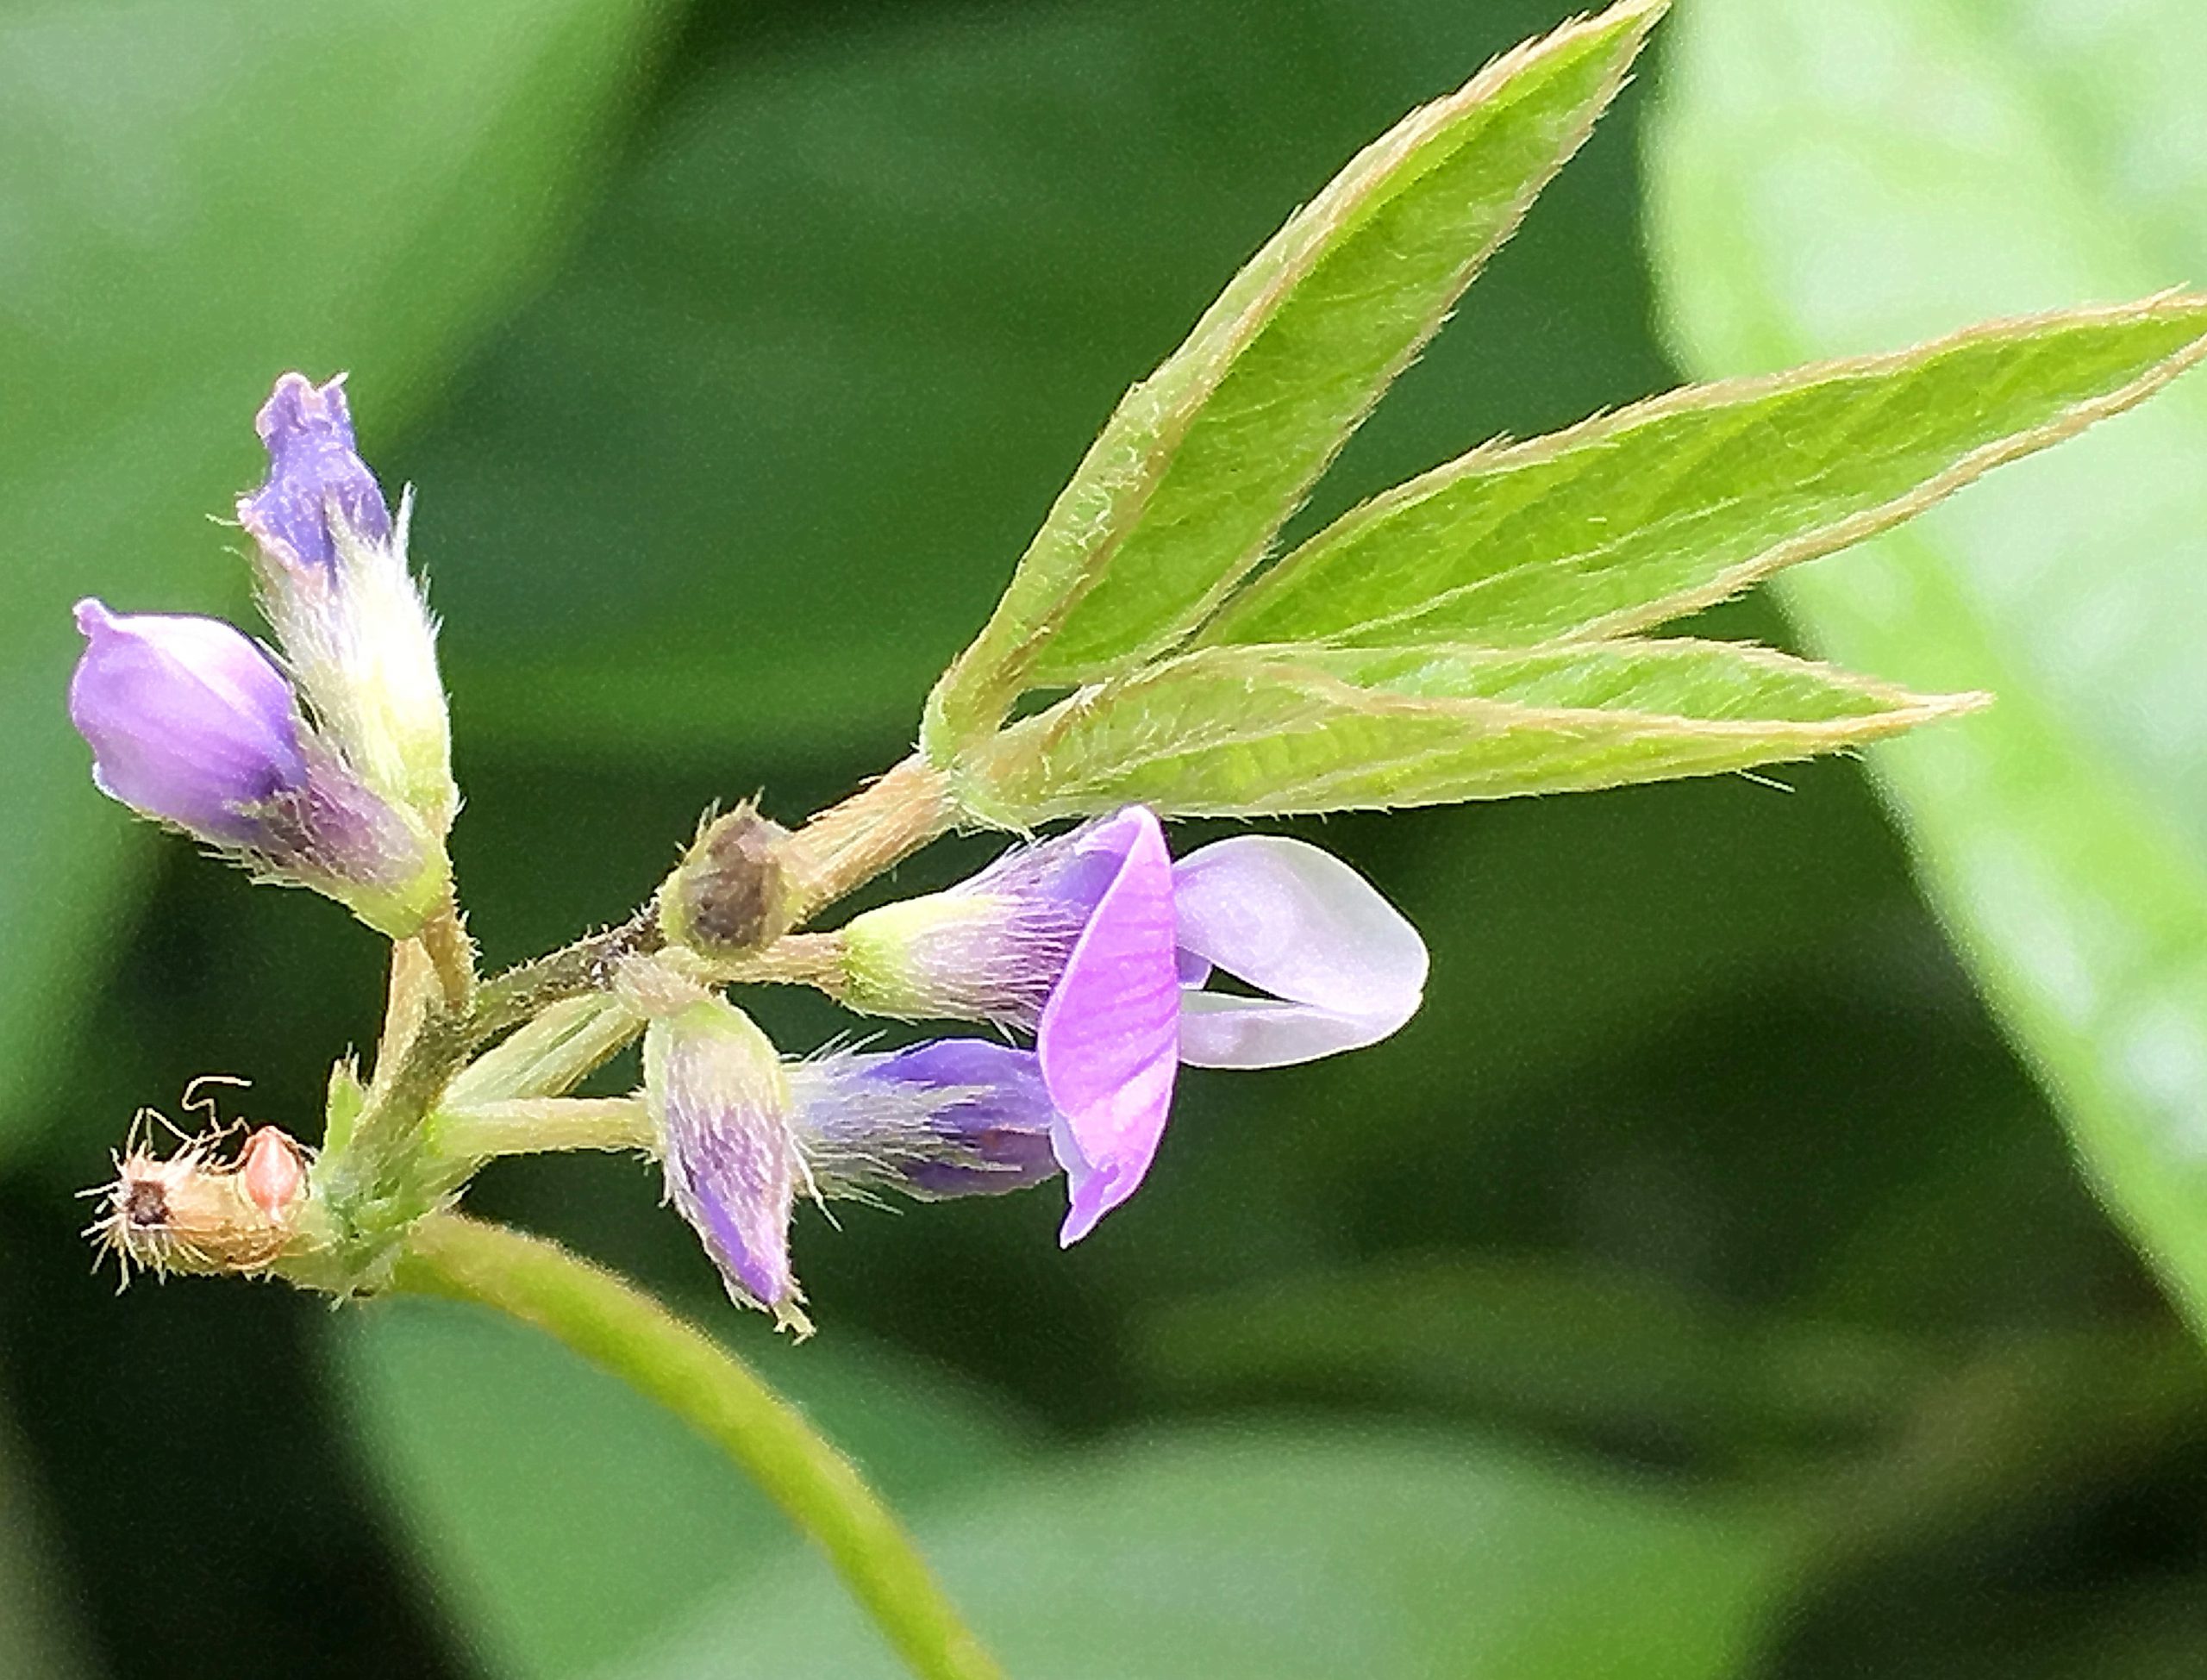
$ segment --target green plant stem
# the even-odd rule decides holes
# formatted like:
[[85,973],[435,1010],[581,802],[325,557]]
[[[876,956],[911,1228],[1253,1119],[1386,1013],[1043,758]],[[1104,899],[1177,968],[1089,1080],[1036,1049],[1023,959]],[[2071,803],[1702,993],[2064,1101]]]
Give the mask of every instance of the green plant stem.
[[566,1000],[553,1007],[469,1064],[447,1087],[445,1105],[460,1109],[501,1100],[560,1096],[634,1040],[643,1026],[642,1017],[620,1000],[603,994]]
[[[792,884],[794,917],[804,921],[949,830],[959,810],[945,777],[915,758],[898,765],[851,797],[815,816],[787,840],[785,863]],[[655,912],[656,897],[628,921],[508,971],[480,986],[464,1025],[465,1036],[476,1044],[528,1021],[560,1002],[608,990],[625,957],[660,951],[666,941]],[[791,934],[768,947],[724,962],[727,977],[753,983],[820,984],[832,971],[833,936]]]
[[926,1680],[1003,1680],[1003,1672],[961,1621],[910,1539],[852,1465],[743,1365],[710,1337],[622,1278],[545,1240],[447,1213],[417,1224],[394,1276],[394,1287],[408,1292],[480,1302],[535,1326],[672,1411],[722,1449],[819,1546],[906,1664]]
[[842,987],[845,936],[839,931],[816,934],[791,934],[756,952],[722,959],[697,959],[695,967],[698,977],[715,984],[804,985],[835,996]]
[[535,1097],[497,1100],[440,1109],[432,1119],[435,1146],[440,1154],[478,1163],[497,1156],[564,1150],[653,1151],[658,1142],[644,1102],[638,1097],[582,1098]]
[[947,776],[916,755],[898,764],[858,793],[813,817],[788,840],[784,859],[795,894],[792,922],[799,924],[949,830],[960,816],[960,807]]
[[466,932],[455,900],[448,897],[441,909],[422,927],[418,936],[428,956],[441,989],[445,1012],[462,1016],[472,1007],[476,977],[476,954],[473,942]]

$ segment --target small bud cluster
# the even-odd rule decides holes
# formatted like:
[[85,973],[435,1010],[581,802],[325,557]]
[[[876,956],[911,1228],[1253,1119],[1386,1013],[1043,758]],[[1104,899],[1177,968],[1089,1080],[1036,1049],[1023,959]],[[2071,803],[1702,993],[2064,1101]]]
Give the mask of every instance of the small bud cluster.
[[391,938],[410,936],[448,900],[451,877],[443,845],[460,803],[449,769],[449,729],[430,620],[405,560],[405,510],[394,523],[373,477],[358,455],[341,379],[318,388],[291,373],[280,380],[257,422],[272,464],[266,483],[239,503],[240,521],[255,540],[257,582],[278,649],[273,655],[225,621],[198,616],[116,614],[95,599],[78,603],[76,621],[87,643],[69,690],[72,720],[93,749],[97,785],[140,813],[182,830],[269,878],[309,886],[344,902]]
[[702,825],[698,837],[658,895],[659,923],[667,937],[709,956],[736,956],[765,947],[787,932],[793,920],[793,896],[785,861],[788,831],[747,803]]

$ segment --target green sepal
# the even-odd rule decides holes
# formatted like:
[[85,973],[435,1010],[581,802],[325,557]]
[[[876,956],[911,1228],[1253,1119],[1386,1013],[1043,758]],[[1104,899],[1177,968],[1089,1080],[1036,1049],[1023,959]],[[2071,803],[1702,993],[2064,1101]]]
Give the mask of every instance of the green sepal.
[[328,1084],[322,1152],[333,1156],[343,1152],[350,1141],[355,1122],[365,1104],[366,1093],[356,1061],[349,1057],[333,1064]]
[[402,886],[393,889],[365,886],[353,882],[326,877],[303,877],[304,883],[345,904],[366,925],[394,941],[413,938],[450,902],[453,890],[452,868],[441,844],[435,844],[431,859]]

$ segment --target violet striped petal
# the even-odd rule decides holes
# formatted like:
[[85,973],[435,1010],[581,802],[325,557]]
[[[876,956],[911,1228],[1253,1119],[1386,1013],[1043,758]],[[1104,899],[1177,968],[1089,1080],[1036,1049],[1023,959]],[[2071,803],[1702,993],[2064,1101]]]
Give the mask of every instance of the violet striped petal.
[[816,1184],[827,1194],[864,1194],[891,1190],[928,1199],[1003,1192],[1032,1187],[1060,1171],[1050,1141],[1054,1112],[1034,1052],[984,1039],[931,1040],[892,1053],[841,1051],[788,1068],[794,1128]]
[[772,1312],[779,1326],[810,1333],[789,1257],[788,1232],[802,1164],[789,1122],[789,1087],[773,1046],[741,1011],[715,996],[651,1023],[644,1039],[646,1105],[660,1138],[666,1195],[697,1234],[734,1300]]
[[1180,951],[1272,996],[1257,999],[1198,990],[1183,994],[1179,1059],[1196,1066],[1260,1067],[1293,1065],[1377,1042],[1400,1028],[1419,1007],[1429,960],[1422,940],[1412,926],[1349,865],[1316,846],[1280,836],[1247,835],[1217,842],[1185,858],[1172,871]]
[[1178,1064],[1179,1011],[1172,869],[1155,816],[1141,809],[1122,815],[1131,834],[1116,871],[1088,921],[1040,1018],[1037,1047],[1044,1080],[1060,1116],[1052,1140],[1069,1178],[1070,1204],[1060,1241],[1069,1246],[1137,1189],[1154,1157],[1165,1124]]

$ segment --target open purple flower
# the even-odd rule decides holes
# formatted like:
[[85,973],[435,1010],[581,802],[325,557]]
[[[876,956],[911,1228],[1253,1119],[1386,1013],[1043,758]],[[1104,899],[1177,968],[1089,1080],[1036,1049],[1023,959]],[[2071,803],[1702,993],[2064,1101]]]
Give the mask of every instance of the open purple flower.
[[[856,917],[846,931],[846,999],[876,1013],[988,1019],[1035,1031],[1039,1069],[1057,1114],[1053,1144],[1069,1179],[1072,1202],[1061,1240],[1076,1241],[1141,1183],[1160,1140],[1179,1064],[1251,1068],[1291,1065],[1373,1043],[1399,1028],[1419,1006],[1428,957],[1416,931],[1352,869],[1318,848],[1279,836],[1241,836],[1204,847],[1174,865],[1154,815],[1133,806],[1059,838],[1015,851],[959,887]],[[1271,994],[1257,996],[1205,989],[1216,971]]]
[[805,1171],[791,1123],[791,1093],[775,1048],[742,1012],[716,996],[701,1000],[649,1025],[645,1040],[645,1097],[660,1141],[666,1194],[698,1235],[733,1299],[773,1313],[779,1326],[810,1333],[787,1246],[796,1190]]
[[373,924],[401,935],[420,923],[424,878],[441,870],[411,827],[360,781],[305,722],[288,678],[259,646],[226,621],[196,615],[117,615],[89,598],[74,609],[86,643],[69,688],[71,721],[94,751],[94,782],[103,792],[150,817],[172,825],[274,876],[310,885],[347,902]]

